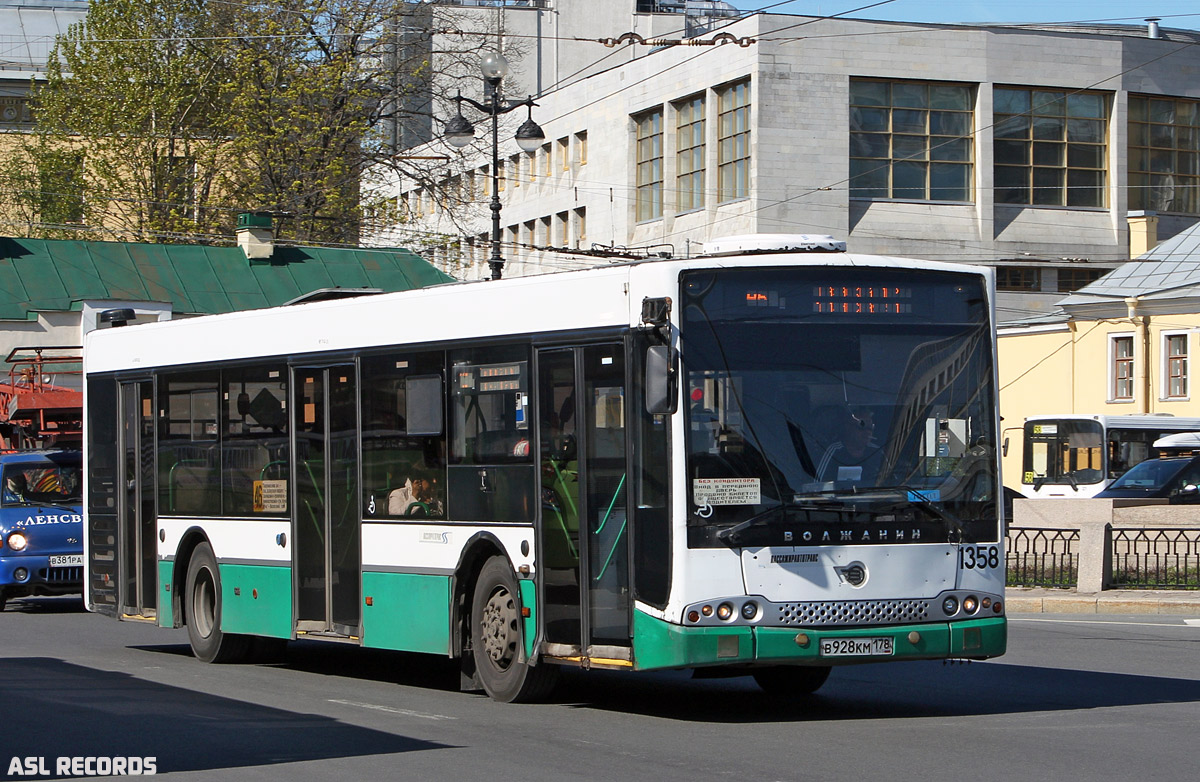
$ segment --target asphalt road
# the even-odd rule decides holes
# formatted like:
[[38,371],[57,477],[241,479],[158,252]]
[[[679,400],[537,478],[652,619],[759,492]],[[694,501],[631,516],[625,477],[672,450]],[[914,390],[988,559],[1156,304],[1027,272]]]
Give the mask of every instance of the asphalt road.
[[312,642],[292,644],[284,658],[271,664],[208,666],[191,659],[184,634],[82,613],[76,598],[15,600],[0,617],[0,780],[14,758],[41,758],[53,773],[57,757],[153,757],[158,774],[206,780],[626,780],[933,780],[1177,780],[1195,778],[1200,707],[1200,617],[1022,615],[1012,616],[1009,655],[988,663],[867,665],[837,669],[819,694],[801,702],[765,696],[750,679],[695,680],[683,673],[641,674],[570,672],[552,703],[508,706],[456,690],[457,677],[443,660]]

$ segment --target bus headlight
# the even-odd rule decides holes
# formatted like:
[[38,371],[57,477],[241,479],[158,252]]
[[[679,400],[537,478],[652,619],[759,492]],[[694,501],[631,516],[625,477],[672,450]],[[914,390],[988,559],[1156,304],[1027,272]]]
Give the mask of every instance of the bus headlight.
[[963,611],[967,614],[972,615],[976,613],[979,607],[978,598],[972,594],[963,599],[962,605]]
[[753,601],[748,601],[742,605],[741,612],[742,618],[748,621],[751,621],[755,619],[758,613],[758,605]]
[[724,620],[728,620],[733,616],[734,610],[732,604],[725,602],[719,605],[716,612],[718,619]]
[[24,532],[18,530],[10,533],[7,539],[7,544],[12,550],[17,552],[22,551],[28,546],[28,538]]
[[943,600],[942,607],[944,613],[948,616],[953,616],[958,610],[958,599],[952,595],[947,597]]

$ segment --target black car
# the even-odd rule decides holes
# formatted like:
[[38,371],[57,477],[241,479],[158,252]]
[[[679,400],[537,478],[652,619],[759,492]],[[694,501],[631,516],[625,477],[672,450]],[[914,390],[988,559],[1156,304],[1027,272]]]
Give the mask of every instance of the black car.
[[1100,498],[1168,498],[1171,504],[1200,504],[1200,456],[1183,456],[1152,459],[1140,462],[1122,475],[1107,488],[1094,496]]

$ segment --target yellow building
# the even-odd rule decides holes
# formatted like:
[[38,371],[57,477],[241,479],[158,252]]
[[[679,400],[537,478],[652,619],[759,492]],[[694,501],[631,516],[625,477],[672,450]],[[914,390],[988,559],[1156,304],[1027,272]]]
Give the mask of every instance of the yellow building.
[[998,356],[1002,427],[1004,486],[1027,495],[1029,487],[1022,484],[1023,423],[1027,417],[1047,415],[1120,415],[1151,414],[1200,418],[1200,386],[1192,387],[1189,356],[1200,349],[1200,232],[1199,223],[1058,302],[1061,313],[1033,321],[1012,323],[1000,328]]

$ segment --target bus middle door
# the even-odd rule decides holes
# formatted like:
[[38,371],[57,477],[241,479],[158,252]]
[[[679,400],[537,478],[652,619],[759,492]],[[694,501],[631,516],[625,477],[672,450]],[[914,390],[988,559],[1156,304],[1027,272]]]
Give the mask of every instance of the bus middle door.
[[360,636],[360,524],[357,451],[356,367],[350,363],[331,366],[293,368],[293,483],[295,487],[293,522],[296,630],[300,634],[338,636],[356,638]]
[[541,349],[538,354],[542,503],[538,566],[542,574],[545,651],[549,656],[628,659],[630,614],[625,411],[625,351],[621,342],[578,347]]

